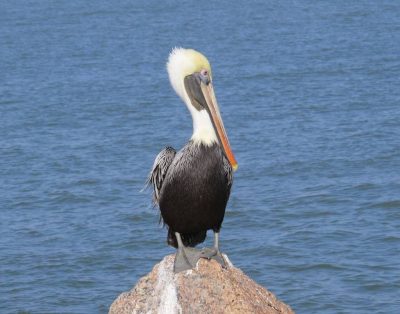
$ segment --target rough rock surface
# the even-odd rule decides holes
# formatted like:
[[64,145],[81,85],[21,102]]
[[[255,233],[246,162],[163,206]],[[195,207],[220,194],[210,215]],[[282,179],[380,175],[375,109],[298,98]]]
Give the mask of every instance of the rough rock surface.
[[294,313],[290,307],[280,301],[270,292],[256,283],[229,262],[226,256],[229,266],[223,269],[216,261],[201,259],[198,263],[196,269],[174,274],[173,267],[174,255],[169,255],[156,265],[150,273],[140,279],[134,288],[128,292],[124,292],[114,301],[109,310],[109,314],[163,313],[167,314],[178,313],[253,313]]

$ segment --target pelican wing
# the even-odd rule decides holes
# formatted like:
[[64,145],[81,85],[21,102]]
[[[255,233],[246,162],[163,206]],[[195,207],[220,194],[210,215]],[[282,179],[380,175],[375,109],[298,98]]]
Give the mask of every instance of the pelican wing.
[[151,171],[147,180],[147,184],[152,185],[154,190],[153,199],[154,204],[157,205],[159,201],[160,192],[162,187],[163,182],[167,173],[168,169],[172,162],[177,152],[171,147],[167,147],[161,151],[157,156],[155,160]]

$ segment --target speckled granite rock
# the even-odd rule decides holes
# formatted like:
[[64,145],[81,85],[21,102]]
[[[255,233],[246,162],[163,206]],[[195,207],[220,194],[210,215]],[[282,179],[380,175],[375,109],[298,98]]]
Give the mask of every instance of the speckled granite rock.
[[197,269],[174,274],[173,267],[174,255],[169,255],[156,265],[149,274],[141,278],[134,288],[128,292],[123,293],[114,301],[109,310],[109,314],[163,313],[167,314],[178,313],[189,314],[202,313],[272,313],[294,313],[290,307],[280,301],[270,292],[256,283],[239,270],[229,263],[229,267],[224,269],[215,261],[202,259],[198,262]]

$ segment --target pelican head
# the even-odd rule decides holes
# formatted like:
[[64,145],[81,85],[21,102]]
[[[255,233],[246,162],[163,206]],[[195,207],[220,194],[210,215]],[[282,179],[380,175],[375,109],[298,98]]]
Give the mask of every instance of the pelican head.
[[233,169],[237,170],[237,163],[230,147],[229,141],[225,130],[213,88],[211,67],[209,62],[206,57],[199,52],[192,49],[176,48],[170,53],[167,65],[167,69],[171,85],[176,92],[186,104],[192,116],[193,122],[193,130],[192,141],[197,144],[211,145],[216,142],[221,146]]

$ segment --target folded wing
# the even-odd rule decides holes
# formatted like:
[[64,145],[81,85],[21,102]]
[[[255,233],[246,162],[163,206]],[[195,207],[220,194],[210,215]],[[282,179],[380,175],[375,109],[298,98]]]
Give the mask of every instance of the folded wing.
[[165,178],[168,170],[177,152],[171,147],[167,147],[161,151],[157,156],[155,160],[151,171],[147,180],[147,185],[152,184],[154,192],[153,195],[153,202],[155,205],[159,205],[160,192]]

